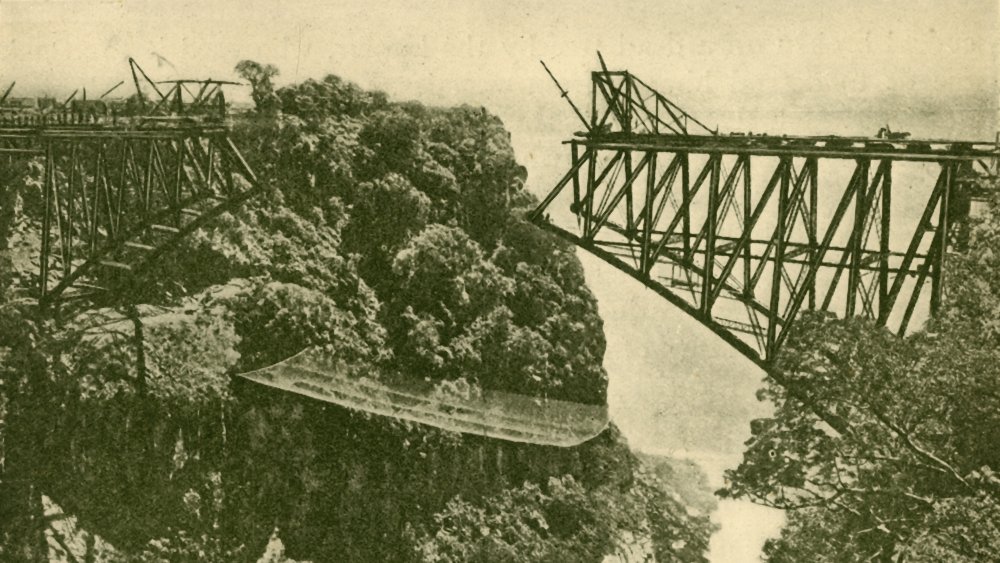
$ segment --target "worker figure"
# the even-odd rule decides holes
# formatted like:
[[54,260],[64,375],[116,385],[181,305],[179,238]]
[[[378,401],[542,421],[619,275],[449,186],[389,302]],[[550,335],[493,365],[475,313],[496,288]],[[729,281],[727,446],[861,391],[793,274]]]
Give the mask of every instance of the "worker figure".
[[876,137],[881,139],[900,140],[906,139],[911,136],[909,132],[892,132],[888,124],[880,129]]

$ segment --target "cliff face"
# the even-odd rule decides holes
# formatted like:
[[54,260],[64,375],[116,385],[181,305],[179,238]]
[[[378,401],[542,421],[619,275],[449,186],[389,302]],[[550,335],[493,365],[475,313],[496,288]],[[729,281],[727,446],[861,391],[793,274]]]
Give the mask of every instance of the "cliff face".
[[[88,528],[104,536],[134,560],[255,560],[276,527],[291,558],[324,561],[601,560],[624,533],[651,538],[658,560],[700,560],[708,541],[708,523],[643,472],[614,427],[586,444],[568,449],[496,441],[363,414],[230,378],[228,374],[261,368],[309,348],[350,370],[350,376],[388,383],[415,380],[468,394],[489,390],[596,405],[605,403],[604,338],[595,303],[572,249],[525,223],[522,214],[534,204],[501,121],[480,108],[432,108],[413,103],[391,103],[383,96],[332,76],[273,91],[255,82],[259,110],[237,118],[234,138],[268,188],[263,196],[183,243],[151,283],[156,302],[140,309],[146,319],[142,343],[120,314],[109,310],[82,312],[55,325],[14,306],[2,309],[2,325],[13,336],[0,352],[8,408],[6,444],[20,470]],[[38,189],[28,169],[10,194],[27,204],[8,207],[2,223],[22,226],[5,233],[26,233],[39,218],[31,205]]]

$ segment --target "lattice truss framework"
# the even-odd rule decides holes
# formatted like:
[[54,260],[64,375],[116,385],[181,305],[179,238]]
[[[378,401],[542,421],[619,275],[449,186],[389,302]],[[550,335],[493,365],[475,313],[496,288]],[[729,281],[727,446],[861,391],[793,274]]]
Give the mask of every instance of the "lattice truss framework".
[[43,304],[66,298],[97,296],[117,285],[138,279],[176,242],[221,213],[242,203],[253,193],[254,175],[223,128],[103,131],[44,128],[31,130],[0,128],[0,155],[34,158],[42,179],[42,216],[40,254],[37,258],[38,276],[32,287]]
[[592,105],[588,131],[569,141],[571,168],[533,213],[535,222],[570,240],[637,279],[697,319],[755,362],[766,366],[780,348],[795,317],[803,310],[816,309],[849,316],[862,315],[903,334],[920,317],[938,310],[942,300],[949,228],[955,214],[956,178],[977,163],[995,167],[995,145],[896,139],[719,135],[626,71],[592,72]]
[[229,136],[222,86],[231,83],[213,80],[178,80],[158,83],[149,78],[134,61],[130,61],[137,94],[131,98],[132,109],[120,114],[115,107],[104,103],[68,103],[36,111],[5,112],[0,118],[0,156],[10,167],[18,160],[27,160],[41,180],[41,225],[38,254],[33,259],[37,274],[26,285],[44,307],[66,299],[116,300],[141,287],[144,277],[179,241],[220,214],[239,206],[256,193],[257,178]]

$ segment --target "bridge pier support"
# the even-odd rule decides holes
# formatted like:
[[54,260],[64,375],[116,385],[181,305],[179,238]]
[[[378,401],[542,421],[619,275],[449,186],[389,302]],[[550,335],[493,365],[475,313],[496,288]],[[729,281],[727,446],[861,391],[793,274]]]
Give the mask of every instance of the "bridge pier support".
[[944,187],[940,198],[937,231],[936,254],[933,258],[933,271],[930,307],[932,315],[936,315],[942,307],[945,283],[950,211],[950,199],[953,191],[955,166],[951,164],[943,165]]

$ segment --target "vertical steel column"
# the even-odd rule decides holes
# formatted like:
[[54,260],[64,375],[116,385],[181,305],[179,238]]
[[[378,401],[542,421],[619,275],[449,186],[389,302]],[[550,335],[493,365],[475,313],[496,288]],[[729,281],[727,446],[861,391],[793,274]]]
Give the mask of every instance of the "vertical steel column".
[[151,210],[154,175],[154,146],[155,140],[150,140],[148,146],[146,168],[143,183],[143,214],[147,214]]
[[[690,254],[690,237],[691,231],[690,208],[690,170],[689,153],[684,152],[677,155],[681,158],[682,174],[682,204],[681,208],[683,213],[682,220],[682,229],[683,247],[685,255]],[[670,233],[668,232],[663,235],[669,237]]]
[[[629,73],[626,71],[623,77],[625,93],[626,105],[622,112],[622,116],[624,117],[623,129],[626,134],[630,134],[632,131],[631,127],[632,111],[632,100],[631,96],[632,90],[632,81]],[[621,92],[621,88],[617,91]]]
[[65,194],[61,193],[55,170],[56,164],[56,159],[55,148],[53,148],[51,181],[52,183],[52,207],[54,211],[54,216],[59,237],[59,254],[64,275],[68,274],[71,265],[67,259],[66,248],[71,242],[72,238],[68,232],[65,222],[66,214],[63,205],[63,199]]
[[933,260],[932,285],[931,301],[930,306],[932,315],[936,315],[940,311],[943,296],[945,279],[945,271],[948,241],[949,221],[948,211],[954,178],[954,163],[944,164],[944,185],[940,200],[939,218],[937,229],[937,245],[936,255],[928,257],[928,260]]
[[[752,219],[751,203],[752,197],[751,158],[748,154],[744,160],[743,193],[744,220],[743,225],[743,236],[752,241],[752,231],[755,223]],[[745,296],[751,297],[750,285],[750,281],[752,266],[751,255],[751,244],[744,244],[743,251],[743,260],[744,264],[743,273],[743,292]]]
[[77,147],[75,143],[71,145],[69,166],[70,168],[67,178],[68,182],[67,189],[67,203],[66,228],[68,236],[68,240],[64,240],[65,256],[66,262],[64,275],[68,275],[72,266],[73,256],[73,251],[76,205],[75,206],[76,190],[77,152]]
[[706,228],[707,232],[702,281],[702,293],[701,306],[702,314],[709,318],[711,317],[711,299],[715,257],[715,248],[719,201],[719,188],[722,157],[720,152],[709,155],[711,171],[708,200],[708,206],[706,222]]
[[115,217],[114,222],[116,235],[120,230],[120,224],[124,205],[128,182],[126,175],[127,171],[128,152],[130,148],[129,139],[122,138],[121,167],[119,173],[118,191],[115,206]]
[[175,110],[178,116],[183,114],[183,104],[181,90],[182,88],[179,82],[175,87],[176,92],[175,99]]
[[773,359],[775,348],[776,335],[780,306],[780,292],[782,280],[784,251],[785,247],[785,227],[788,214],[788,192],[792,165],[791,157],[782,157],[778,167],[783,168],[780,179],[777,225],[775,231],[776,240],[770,292],[769,315],[766,344],[767,360]]
[[592,89],[591,126],[590,128],[592,132],[596,128],[597,124],[597,72],[592,72],[591,83]]
[[593,201],[596,188],[595,184],[596,166],[596,162],[599,153],[596,148],[591,148],[592,154],[588,163],[587,186],[584,202],[585,215],[584,220],[584,237],[589,236],[593,212]]
[[[225,161],[223,155],[229,155],[236,150],[234,145],[228,142],[229,146],[224,145],[220,145],[220,171],[225,177],[225,182],[227,195],[235,194],[236,190],[233,178],[233,170],[227,168],[223,165]],[[583,159],[596,158],[596,153],[588,147],[584,154]],[[557,192],[553,189],[552,198]],[[550,199],[545,205],[551,204]],[[574,174],[578,170],[573,170]]]
[[[806,159],[806,166],[809,167],[809,244],[809,254],[810,265],[814,262],[818,249],[818,159],[814,157]],[[816,306],[817,286],[816,276],[813,276],[811,282],[808,287],[808,306],[810,310],[815,310]]]
[[[633,207],[633,182],[628,185],[625,195],[626,201],[626,231],[630,236],[634,232]],[[625,176],[626,179],[631,178],[633,170],[632,163],[631,150],[626,150],[624,158]]]
[[112,240],[116,239],[115,226],[115,218],[113,194],[113,185],[110,177],[113,175],[112,166],[113,159],[109,157],[113,152],[113,141],[110,142],[105,153],[104,160],[103,174],[100,179],[101,183],[100,187],[103,191],[106,204],[107,219],[106,228],[108,238]]
[[864,225],[867,211],[866,202],[870,191],[874,190],[876,186],[870,186],[868,181],[870,166],[870,161],[866,158],[857,160],[857,166],[860,171],[859,180],[859,189],[856,193],[854,221],[850,241],[850,250],[851,256],[848,276],[848,287],[845,317],[854,316],[857,297],[857,291],[860,280],[861,257],[864,241]]
[[[206,181],[207,187],[208,194],[215,194],[214,183],[215,162],[214,147],[214,143],[209,139],[207,143],[207,177]],[[575,143],[573,143],[573,149],[575,152],[576,148]],[[576,187],[578,193],[578,183]]]
[[1000,175],[1000,130],[995,135],[995,142],[994,149],[995,153],[992,161],[993,166],[992,175]]
[[54,166],[53,141],[47,141],[45,151],[45,167],[43,185],[43,208],[39,288],[40,300],[45,300],[48,289],[47,285],[49,272],[49,261],[51,250],[51,233],[52,211],[54,192]]
[[183,172],[183,163],[184,159],[183,140],[178,138],[176,152],[177,156],[177,160],[172,197],[173,199],[172,205],[175,213],[175,224],[178,229],[182,226],[181,195]]
[[[572,210],[574,214],[578,214],[580,209],[580,185],[577,171],[576,173],[575,171],[572,178],[573,202]],[[579,161],[578,150],[578,145],[575,141],[571,143],[571,154],[572,170],[577,170]],[[211,153],[212,145],[210,145],[209,152],[211,158]]]
[[[659,136],[660,132],[659,124],[660,126],[660,118],[659,113],[661,102],[657,97],[656,103],[654,105],[654,115],[655,117],[653,121],[653,133]],[[1000,145],[1000,140],[998,140],[998,145]],[[997,136],[1000,137],[1000,135]]]
[[92,208],[92,199],[88,191],[86,171],[83,160],[78,150],[79,143],[74,142],[73,147],[76,153],[72,158],[76,162],[74,172],[79,181],[80,213],[83,222],[79,229],[81,237],[81,242],[85,242],[90,231],[94,216]]
[[888,317],[889,311],[885,311],[889,289],[889,271],[891,208],[892,174],[892,161],[888,159],[885,163],[885,170],[882,180],[882,189],[880,225],[880,236],[879,285],[879,310],[878,314],[880,319]]
[[643,223],[644,231],[641,243],[640,262],[642,274],[648,278],[651,268],[651,264],[649,264],[650,242],[653,231],[653,215],[652,211],[654,200],[654,193],[656,186],[656,165],[657,153],[651,150],[648,154],[647,177]]
[[99,141],[97,150],[95,172],[93,180],[94,192],[94,196],[92,202],[92,217],[90,233],[90,252],[93,253],[97,250],[97,238],[100,219],[101,196],[103,192],[102,187],[104,171],[104,145],[103,141]]

